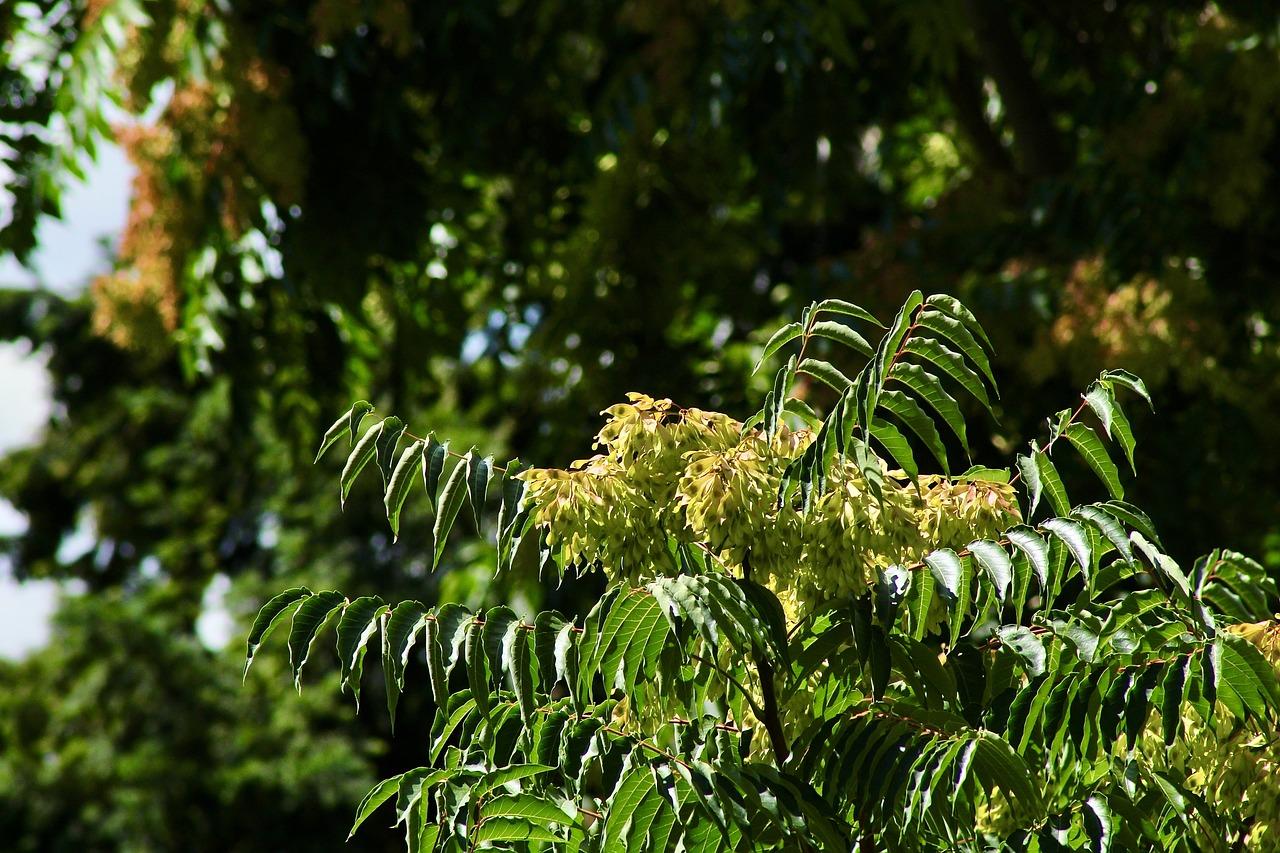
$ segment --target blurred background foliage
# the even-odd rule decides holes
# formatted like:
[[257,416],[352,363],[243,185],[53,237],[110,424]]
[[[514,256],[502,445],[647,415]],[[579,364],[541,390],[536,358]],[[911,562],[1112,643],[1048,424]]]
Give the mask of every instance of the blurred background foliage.
[[[1276,269],[1280,268],[1280,12],[1266,2],[750,2],[412,2],[405,0],[16,0],[0,6],[0,163],[7,172],[0,253],[27,260],[47,219],[105,139],[122,144],[136,169],[128,221],[109,268],[73,297],[31,288],[0,291],[0,340],[28,342],[47,359],[55,409],[39,441],[0,460],[0,492],[29,522],[2,546],[17,577],[76,580],[87,592],[65,596],[49,647],[0,668],[0,834],[23,851],[336,849],[363,786],[418,762],[423,707],[402,710],[394,736],[377,712],[352,713],[330,680],[287,702],[288,677],[267,665],[238,687],[239,634],[226,651],[205,649],[193,631],[211,584],[222,583],[238,627],[268,594],[296,583],[360,594],[575,607],[582,590],[487,584],[493,550],[477,537],[433,577],[425,570],[426,506],[413,502],[400,542],[392,544],[368,481],[338,512],[335,458],[310,466],[319,433],[357,397],[483,451],[557,465],[587,454],[599,410],[634,389],[744,416],[764,387],[749,371],[766,335],[810,299],[841,296],[887,314],[912,288],[961,294],[993,332],[1002,369],[1000,419],[975,461],[1003,460],[1103,367],[1126,367],[1146,377],[1163,415],[1160,431],[1142,429],[1134,500],[1151,510],[1173,552],[1188,558],[1219,544],[1259,554],[1275,569],[1280,475]],[[96,544],[72,559],[62,544],[85,528]],[[400,840],[369,833],[358,849],[393,849]]]

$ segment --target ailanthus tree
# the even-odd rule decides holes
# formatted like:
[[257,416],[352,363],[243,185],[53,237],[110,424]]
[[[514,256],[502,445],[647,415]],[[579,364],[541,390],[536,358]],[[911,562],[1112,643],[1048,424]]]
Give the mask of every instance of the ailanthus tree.
[[[969,309],[951,297],[914,293],[888,325],[842,299],[817,302],[770,338],[764,359],[787,357],[759,411],[743,421],[639,394],[608,409],[592,456],[562,469],[499,465],[475,447],[462,454],[434,433],[417,436],[394,414],[364,427],[373,407],[360,401],[327,432],[320,453],[350,441],[341,494],[366,470],[379,470],[392,531],[420,523],[403,508],[420,480],[434,512],[432,561],[438,563],[462,509],[497,544],[498,572],[605,576],[606,590],[585,616],[399,602],[294,587],[264,605],[248,639],[248,664],[273,628],[289,621],[287,645],[296,683],[326,628],[335,633],[341,684],[359,700],[365,654],[379,633],[388,708],[393,718],[413,653],[420,648],[436,714],[418,766],[378,784],[358,807],[353,833],[391,799],[411,851],[498,849],[537,850],[1194,850],[1263,849],[1274,842],[1274,784],[1249,785],[1270,759],[1280,688],[1269,658],[1276,588],[1255,562],[1220,550],[1184,568],[1167,554],[1147,514],[1126,500],[1119,459],[1133,468],[1135,440],[1122,397],[1151,402],[1140,378],[1123,371],[1103,372],[1008,468],[960,467],[971,442],[957,398],[967,395],[989,410],[996,395],[988,336]],[[1059,469],[1074,463],[1095,472],[1100,501],[1070,499]],[[830,389],[821,416],[801,376]]]

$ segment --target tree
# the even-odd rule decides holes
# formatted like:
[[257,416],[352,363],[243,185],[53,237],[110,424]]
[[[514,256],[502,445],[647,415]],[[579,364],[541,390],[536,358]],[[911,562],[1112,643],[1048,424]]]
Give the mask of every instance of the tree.
[[[405,523],[399,543],[372,523],[382,508],[358,481],[340,519],[330,509],[340,460],[305,469],[329,413],[359,398],[491,453],[566,460],[595,430],[594,409],[634,387],[736,413],[768,390],[771,377],[748,375],[769,327],[821,293],[852,299],[887,313],[913,288],[961,294],[986,319],[999,353],[999,424],[973,446],[976,461],[997,465],[1038,431],[1041,416],[1109,365],[1139,372],[1162,402],[1160,419],[1130,411],[1149,463],[1129,493],[1158,523],[1170,553],[1195,554],[1221,542],[1280,561],[1267,544],[1278,511],[1275,256],[1280,59],[1275,8],[1238,2],[1093,4],[836,2],[466,4],[288,0],[212,5],[153,0],[17,0],[0,3],[0,250],[22,258],[94,147],[114,137],[138,167],[129,226],[110,270],[76,299],[29,292],[4,294],[3,338],[25,340],[50,360],[56,412],[39,442],[0,463],[0,491],[31,523],[3,545],[17,575],[85,580],[110,626],[115,590],[162,610],[166,631],[134,651],[171,661],[162,637],[187,650],[204,590],[216,572],[233,578],[232,600],[246,628],[262,590],[298,585],[484,606],[517,597],[574,614],[600,575],[548,591],[522,573],[486,585],[492,552],[472,539],[446,551],[434,576],[424,572],[430,526]],[[0,691],[23,694],[56,666],[70,685],[96,673],[92,635],[63,628],[52,649],[5,675]],[[394,742],[382,718],[366,712],[352,726],[400,755],[430,697],[402,696]],[[79,800],[74,761],[51,761],[39,796],[70,813]],[[147,701],[102,703],[117,727],[168,714],[161,679]],[[68,556],[58,545],[92,525],[96,548]],[[333,810],[315,798],[300,824],[331,826]],[[205,782],[152,776],[154,797]],[[7,740],[0,764],[25,769],[30,756]],[[1088,470],[1063,469],[1070,494],[1089,488]],[[133,826],[126,800],[103,825]],[[30,832],[51,840],[66,822],[53,818]],[[101,737],[102,762],[132,760]],[[116,656],[109,677],[126,676],[136,659]],[[78,709],[61,695],[43,695],[43,707]],[[51,755],[74,749],[74,739],[49,739]],[[1248,474],[1225,473],[1221,460],[1243,460]],[[205,772],[175,759],[172,772]],[[231,716],[252,727],[256,709]],[[393,772],[386,756],[367,772]],[[981,404],[956,400],[973,417]]]
[[[391,798],[410,849],[783,850],[1086,849],[1222,850],[1269,843],[1267,796],[1221,797],[1243,731],[1268,732],[1280,709],[1280,680],[1242,622],[1269,618],[1278,591],[1256,562],[1218,550],[1185,570],[1169,556],[1148,516],[1128,501],[1116,456],[1133,467],[1135,441],[1121,393],[1151,402],[1143,381],[1127,371],[1105,371],[1010,468],[951,468],[969,449],[969,432],[955,397],[968,394],[988,409],[995,392],[987,333],[960,301],[916,292],[885,328],[866,310],[837,298],[814,303],[768,340],[765,359],[793,349],[759,411],[745,421],[636,394],[609,409],[593,456],[562,470],[500,465],[474,448],[459,454],[434,435],[414,436],[394,414],[362,428],[373,407],[361,401],[329,429],[320,450],[350,442],[343,490],[368,468],[380,470],[391,529],[400,530],[405,500],[420,479],[433,508],[436,561],[466,504],[480,529],[493,502],[499,573],[604,574],[608,587],[583,617],[401,602],[293,587],[264,604],[248,637],[248,665],[273,629],[285,622],[295,683],[327,628],[334,627],[342,687],[359,697],[365,651],[380,632],[388,708],[393,718],[419,638],[435,712],[426,764],[379,782],[360,803],[353,832]],[[1058,469],[1074,462],[1091,470],[1107,500],[1071,502]],[[795,393],[799,374],[828,385],[834,398],[823,417]],[[1210,771],[1197,773],[1187,747],[1199,743]],[[863,363],[852,380],[837,366],[852,355]],[[919,450],[932,454],[942,473],[923,473]]]

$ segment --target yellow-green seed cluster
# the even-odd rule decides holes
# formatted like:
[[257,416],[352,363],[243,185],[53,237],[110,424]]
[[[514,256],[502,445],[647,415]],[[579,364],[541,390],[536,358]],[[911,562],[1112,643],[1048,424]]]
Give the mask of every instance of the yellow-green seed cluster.
[[852,461],[836,458],[828,475],[827,488],[806,513],[789,502],[779,507],[778,497],[785,468],[814,440],[811,431],[782,428],[771,438],[720,413],[678,407],[671,402],[633,393],[628,402],[610,407],[595,446],[601,453],[563,469],[531,469],[523,474],[536,523],[544,526],[567,566],[600,567],[613,578],[635,578],[660,572],[669,564],[667,537],[701,548],[728,572],[750,575],[775,590],[792,620],[816,604],[864,591],[881,568],[917,562],[935,547],[962,547],[974,538],[994,536],[1019,519],[1010,486],[991,481],[955,481],[939,476],[922,476],[917,483],[881,464],[881,497],[874,496],[865,476]]

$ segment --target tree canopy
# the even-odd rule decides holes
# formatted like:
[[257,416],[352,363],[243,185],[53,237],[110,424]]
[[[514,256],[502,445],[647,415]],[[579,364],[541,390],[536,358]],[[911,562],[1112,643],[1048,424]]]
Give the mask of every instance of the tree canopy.
[[[402,0],[284,0],[226,5],[156,0],[21,0],[0,5],[0,252],[24,260],[95,149],[113,139],[137,168],[128,223],[106,270],[75,296],[9,289],[0,300],[0,338],[28,342],[48,358],[55,412],[37,444],[5,455],[0,491],[29,521],[3,548],[15,575],[85,581],[80,619],[165,636],[208,671],[227,663],[191,644],[208,583],[225,574],[243,628],[260,598],[288,585],[486,607],[516,598],[574,615],[596,598],[591,579],[551,590],[526,577],[490,585],[491,546],[473,538],[432,564],[432,531],[407,520],[393,543],[369,481],[357,482],[341,516],[331,510],[342,462],[308,465],[332,414],[359,398],[503,459],[571,460],[595,431],[594,411],[636,388],[745,419],[772,384],[751,372],[772,331],[816,298],[847,298],[886,318],[913,289],[959,295],[982,318],[996,348],[997,424],[972,446],[975,462],[992,465],[1043,432],[1042,418],[1108,368],[1143,375],[1161,414],[1131,411],[1145,453],[1127,499],[1148,509],[1170,553],[1195,556],[1220,546],[1261,555],[1272,569],[1278,492],[1276,300],[1278,14],[1265,3],[1091,3],[1063,8],[969,0],[928,3],[409,3]],[[6,690],[37,672],[89,673],[93,635],[61,621],[52,647],[0,675]],[[100,704],[101,715],[155,715],[156,749],[182,753],[180,734],[159,723],[175,701],[161,678],[141,681],[135,701]],[[75,845],[57,811],[24,810],[15,833]],[[394,744],[383,720],[363,712],[343,735]],[[139,824],[141,805],[116,798],[102,830]],[[0,756],[0,786],[17,786],[24,757],[7,742]],[[67,713],[62,690],[25,692],[51,719]],[[300,795],[324,827],[347,818],[346,809]],[[356,751],[370,779],[391,772],[384,753]],[[92,529],[96,547],[81,555],[60,547],[79,529]],[[1068,493],[1093,480],[1087,463],[1062,468]],[[828,391],[803,375],[796,395],[822,408]],[[104,763],[125,766],[131,742],[105,740]],[[431,703],[406,695],[401,718],[425,720]],[[141,664],[125,654],[107,657],[115,682]],[[253,715],[219,700],[217,713],[248,726]],[[48,741],[50,755],[81,748],[72,736]],[[961,398],[962,413],[976,417],[982,403]]]

